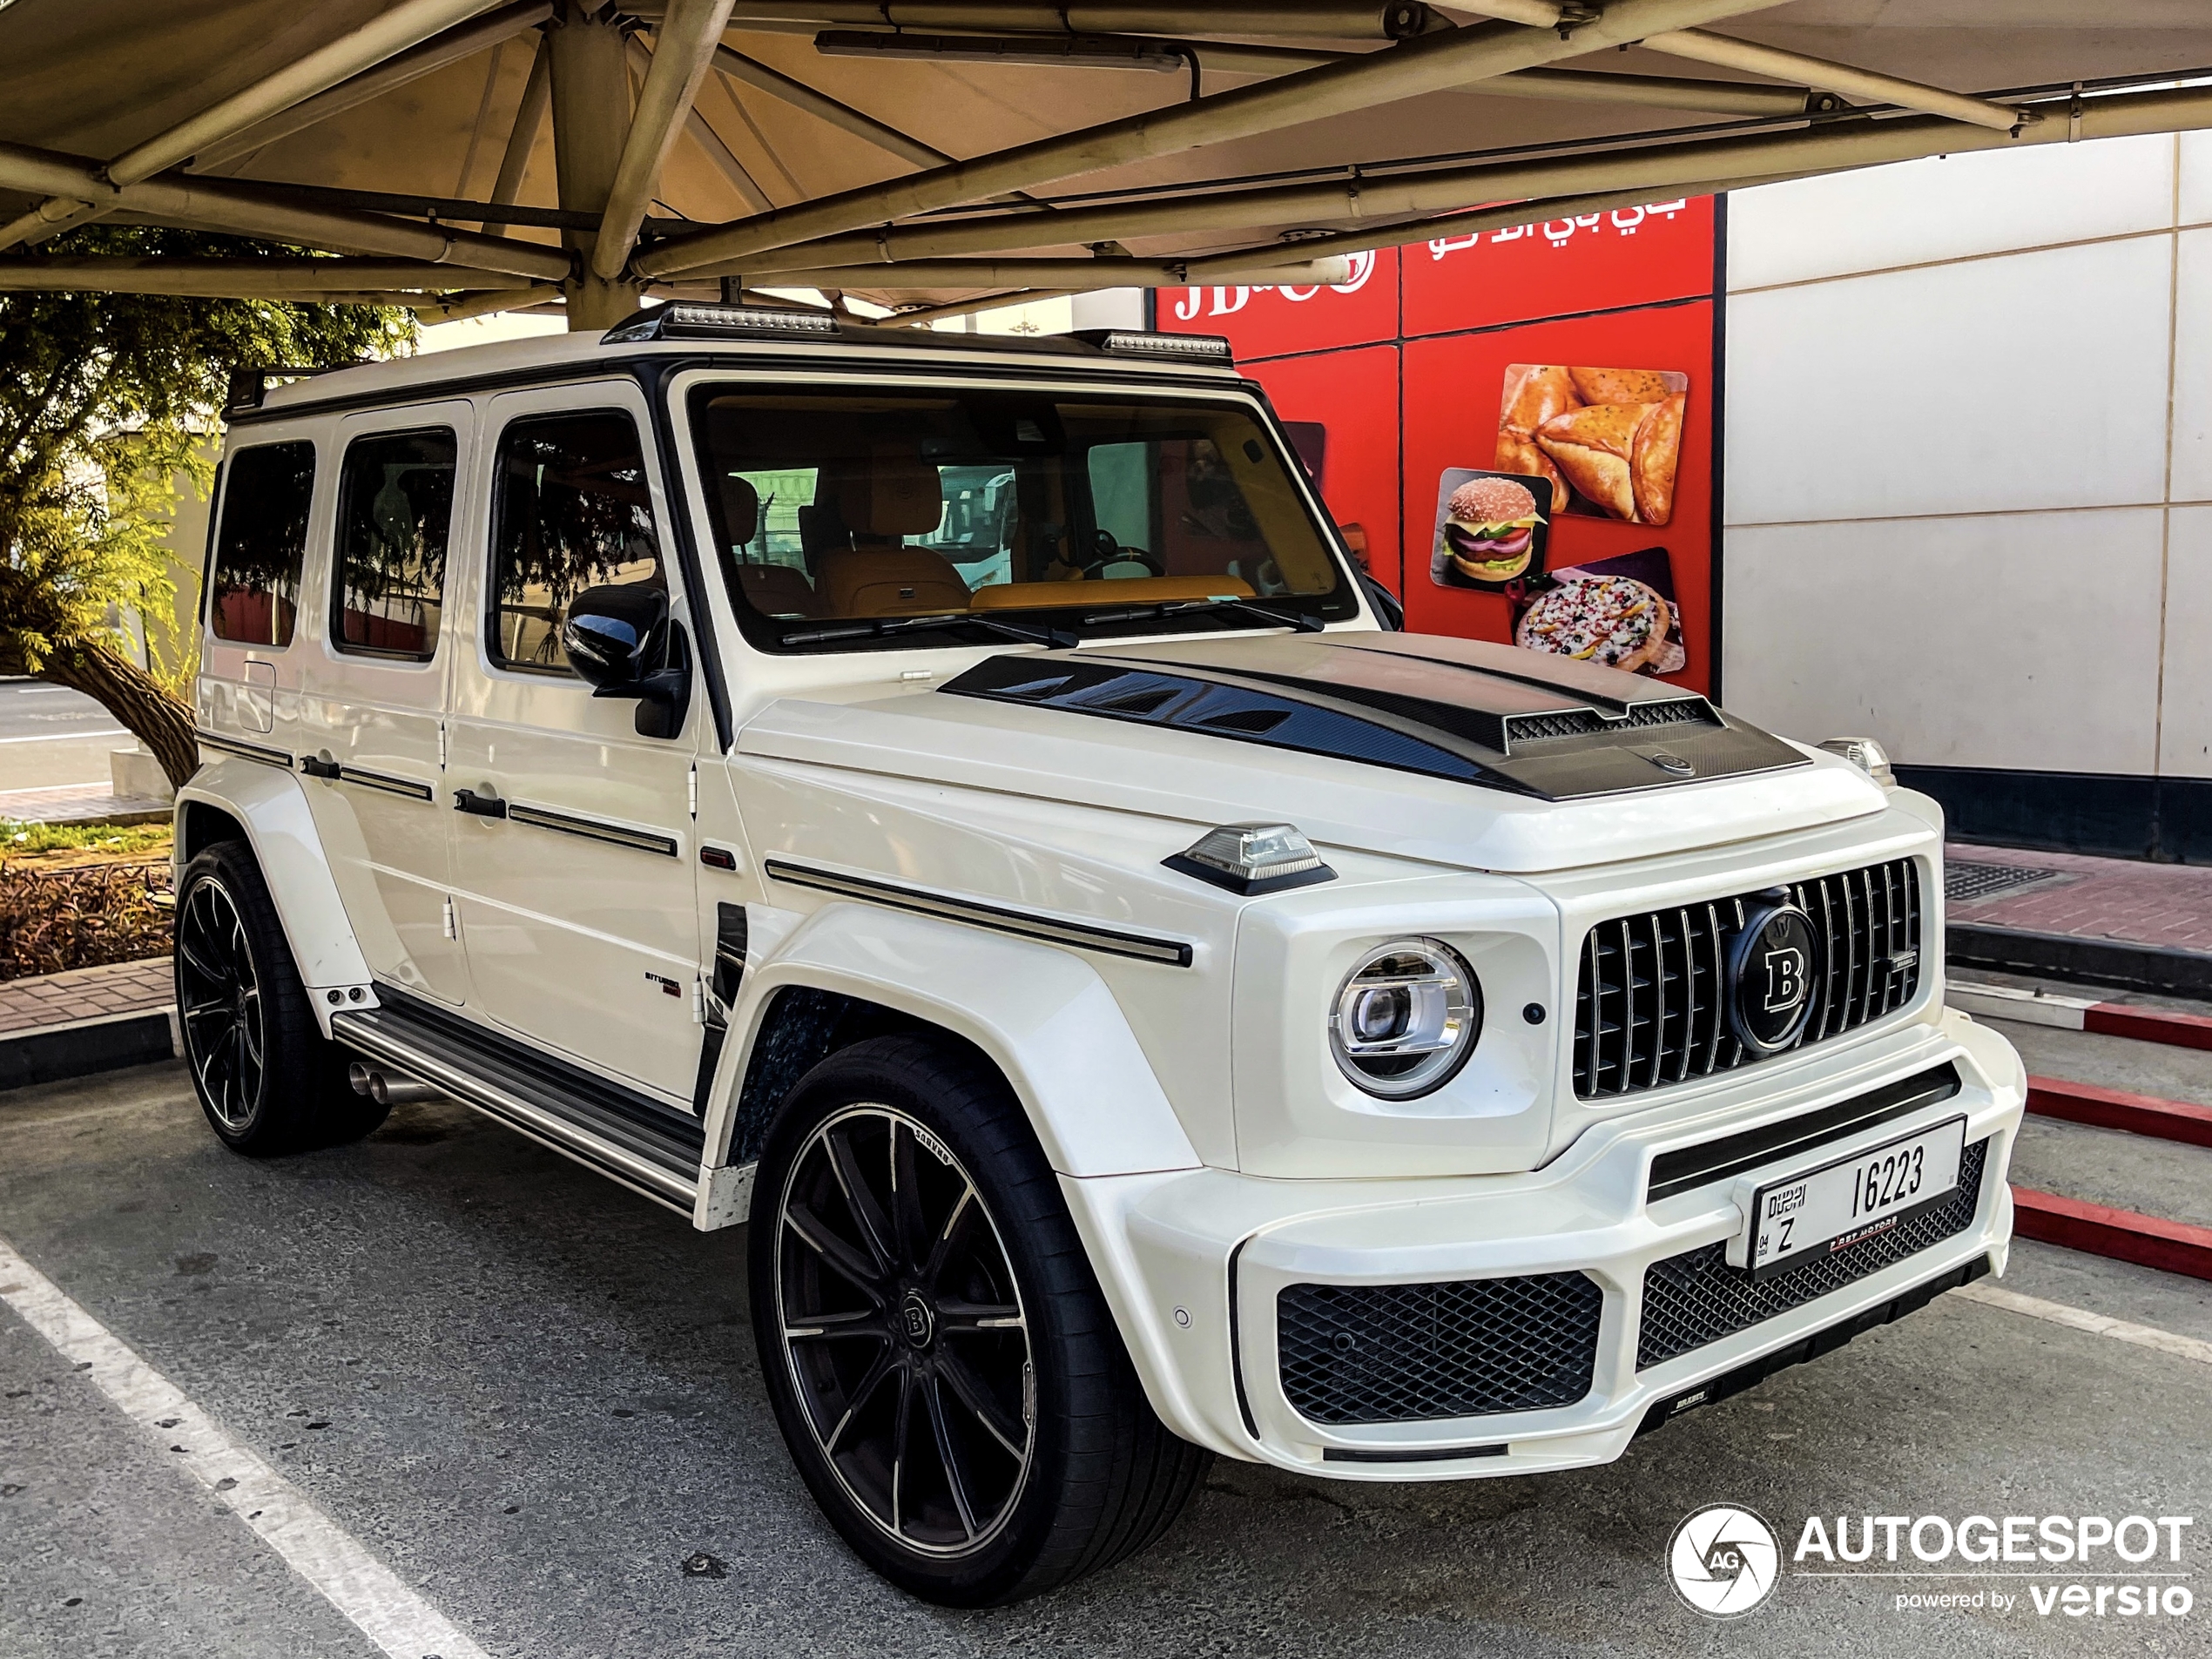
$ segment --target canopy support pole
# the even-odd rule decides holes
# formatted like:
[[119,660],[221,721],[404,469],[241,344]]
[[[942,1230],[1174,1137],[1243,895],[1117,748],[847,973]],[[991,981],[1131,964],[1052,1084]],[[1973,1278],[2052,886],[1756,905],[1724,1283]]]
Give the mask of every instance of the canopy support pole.
[[[549,34],[552,111],[559,206],[597,218],[604,212],[622,158],[631,106],[631,89],[622,30],[603,17],[587,17],[572,7],[565,22]],[[578,272],[565,283],[570,330],[604,330],[636,309],[638,289],[628,281],[609,281],[590,267],[597,236],[590,232],[563,231],[563,244],[580,255]]]

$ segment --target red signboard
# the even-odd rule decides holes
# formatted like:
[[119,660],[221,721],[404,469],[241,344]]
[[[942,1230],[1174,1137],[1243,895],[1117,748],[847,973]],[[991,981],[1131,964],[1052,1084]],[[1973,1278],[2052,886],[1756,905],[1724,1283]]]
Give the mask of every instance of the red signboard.
[[1411,337],[1710,294],[1714,291],[1713,199],[1697,198],[1441,238],[1402,250],[1403,334]]
[[1335,286],[1215,287],[1159,291],[1157,298],[1158,327],[1171,332],[1225,334],[1232,340],[1239,358],[1260,358],[1394,341],[1399,335],[1400,254],[1388,249],[1354,256],[1347,281]]
[[1721,286],[1718,205],[1705,197],[1442,238],[1358,261],[1339,287],[1162,289],[1156,314],[1162,329],[1228,335],[1242,367],[1269,390],[1339,523],[1360,526],[1370,570],[1405,600],[1409,629],[1518,643],[1711,689],[1714,681],[1715,442]]
[[[1657,637],[1648,642],[1648,662],[1634,663],[1701,689],[1710,683],[1713,302],[1708,300],[1408,341],[1402,349],[1404,597],[1410,630],[1507,642],[1544,594],[1539,582],[1602,565],[1599,577],[1623,576],[1657,594],[1681,659]],[[1581,373],[1582,383],[1602,391],[1592,370],[1682,377],[1683,415],[1672,462],[1672,491],[1661,523],[1654,502],[1636,500],[1632,480],[1618,501],[1585,502],[1580,482],[1602,486],[1603,475],[1568,474],[1565,507],[1554,511],[1541,486],[1530,486],[1548,530],[1542,570],[1515,592],[1510,583],[1491,591],[1460,580],[1457,563],[1437,577],[1439,515],[1447,475],[1472,470],[1537,477],[1529,462],[1501,463],[1499,443],[1511,368],[1550,365]],[[1615,409],[1655,408],[1656,400],[1629,406],[1585,401],[1544,423],[1565,429],[1552,447],[1572,454],[1573,419],[1579,411],[1603,422]],[[1642,421],[1610,422],[1626,430],[1616,473],[1633,475]],[[1614,562],[1663,549],[1624,568]]]
[[1394,590],[1399,554],[1401,489],[1399,442],[1399,351],[1395,344],[1387,344],[1285,359],[1265,365],[1262,373],[1271,401],[1291,430],[1338,523],[1356,528],[1374,568],[1387,570]]

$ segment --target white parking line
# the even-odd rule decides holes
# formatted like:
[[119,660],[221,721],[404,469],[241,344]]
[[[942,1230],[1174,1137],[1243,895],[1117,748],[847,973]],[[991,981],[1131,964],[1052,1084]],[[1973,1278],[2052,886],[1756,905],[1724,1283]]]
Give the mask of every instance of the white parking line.
[[2012,1312],[2154,1350],[2201,1364],[2212,1365],[2212,1342],[2129,1322],[2012,1291],[1980,1282],[1959,1288],[1953,1294]]
[[84,741],[131,735],[125,729],[118,727],[82,732],[48,733],[0,738],[0,744],[17,744],[78,740]]
[[409,1588],[259,1456],[231,1439],[211,1418],[0,1239],[0,1298],[171,1454],[392,1659],[489,1659],[482,1649]]

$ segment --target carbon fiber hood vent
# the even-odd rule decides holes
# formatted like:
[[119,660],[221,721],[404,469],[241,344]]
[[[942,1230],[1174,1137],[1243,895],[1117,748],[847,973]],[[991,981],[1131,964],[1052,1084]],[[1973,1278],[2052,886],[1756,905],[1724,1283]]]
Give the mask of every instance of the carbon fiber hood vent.
[[943,685],[941,692],[1153,725],[1450,779],[1557,801],[1811,765],[1786,744],[1717,710],[1704,698],[1643,678],[1511,647],[1444,637],[1352,633],[1316,637],[1273,637],[993,657]]

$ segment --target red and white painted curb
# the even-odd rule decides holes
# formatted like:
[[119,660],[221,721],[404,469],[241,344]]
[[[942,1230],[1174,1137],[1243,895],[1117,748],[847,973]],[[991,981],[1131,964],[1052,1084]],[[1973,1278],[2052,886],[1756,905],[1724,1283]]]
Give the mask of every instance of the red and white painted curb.
[[2144,1007],[1952,978],[1945,987],[1947,1005],[1976,1015],[2126,1037],[2198,1049],[2212,1049],[2212,1018]]
[[2013,1185],[2014,1226],[2017,1236],[2203,1279],[2212,1279],[2212,1230]]

